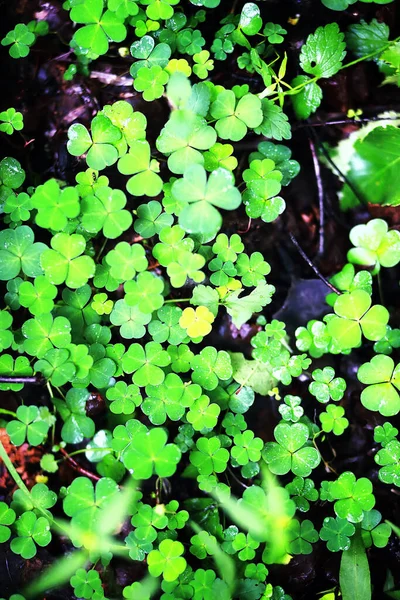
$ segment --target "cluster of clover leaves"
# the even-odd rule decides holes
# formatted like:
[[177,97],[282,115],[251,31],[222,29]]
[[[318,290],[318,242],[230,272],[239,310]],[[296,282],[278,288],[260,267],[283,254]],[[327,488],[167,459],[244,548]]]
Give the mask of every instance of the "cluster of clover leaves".
[[[289,95],[298,118],[307,118],[321,103],[322,90],[317,82],[340,71],[345,53],[344,35],[333,22],[310,34],[300,53],[301,76],[286,84],[286,57],[281,57],[278,71],[272,66],[287,30],[262,18],[258,4],[245,3],[239,14],[227,14],[208,51],[200,29],[220,0],[190,0],[199,10],[186,16],[176,0],[67,0],[64,5],[77,27],[70,44],[77,58],[65,74],[88,73],[89,64],[130,33],[136,36],[130,48],[133,86],[149,102],[164,96],[171,111],[154,144],[147,136],[147,116],[122,100],[102,108],[87,127],[77,122],[68,129],[68,152],[87,161],[74,186],[51,178],[35,188],[24,187],[25,173],[18,161],[7,157],[0,162],[0,192],[4,227],[0,234],[0,278],[7,288],[0,316],[0,389],[20,392],[28,378],[47,383],[49,405],[20,404],[15,413],[1,408],[11,445],[41,446],[39,482],[28,490],[0,442],[0,455],[18,486],[9,504],[0,501],[0,542],[10,542],[11,551],[29,561],[57,535],[67,536],[77,551],[26,592],[27,597],[69,581],[77,598],[100,600],[106,598],[102,578],[113,557],[147,563],[148,576],[119,590],[124,599],[146,600],[157,592],[163,600],[221,598],[290,600],[282,587],[268,583],[268,565],[287,562],[292,555],[309,554],[321,539],[331,552],[342,552],[341,586],[343,598],[354,577],[354,558],[361,565],[368,547],[384,548],[392,531],[375,506],[374,489],[369,479],[345,471],[316,486],[312,474],[323,461],[316,439],[342,435],[349,426],[342,403],[347,385],[332,367],[314,368],[311,361],[325,355],[346,354],[372,341],[375,355],[357,371],[363,387],[360,400],[366,408],[389,418],[400,413],[400,367],[391,356],[400,345],[400,330],[390,328],[388,309],[372,300],[375,276],[400,262],[400,234],[378,218],[352,228],[347,265],[330,280],[337,292],[327,295],[328,315],[299,328],[291,341],[282,321],[257,316],[271,301],[275,288],[266,280],[271,269],[261,252],[248,253],[241,235],[223,229],[223,212],[243,208],[249,218],[271,223],[286,209],[281,193],[301,168],[281,141],[291,137],[290,124],[281,106]],[[397,429],[387,422],[374,428],[380,482],[400,487],[400,443]],[[246,84],[227,89],[207,79],[217,61],[223,60],[239,45],[238,67],[259,75],[266,90],[255,95]],[[247,426],[246,417],[257,395],[277,397],[281,419],[274,429],[274,441],[264,442]],[[351,50],[359,57],[378,57],[392,47],[387,26],[374,21],[351,33]],[[214,347],[216,324],[228,319],[237,330],[250,321],[257,323],[250,357]],[[20,24],[2,40],[13,57],[24,57],[47,26],[34,22],[26,26]],[[61,463],[83,454],[93,469],[56,493],[50,489]],[[306,416],[300,396],[277,394],[300,376],[308,376],[319,419]],[[251,132],[261,137],[238,181],[234,144]],[[0,113],[0,130],[9,135],[23,127],[22,115],[12,108]],[[313,503],[328,503],[328,516],[319,524],[303,518]],[[88,402],[98,393],[107,407],[101,421],[87,414]],[[114,166],[126,180],[126,190],[113,188],[102,170]],[[181,502],[173,498],[180,481],[190,480],[194,498]],[[244,491],[238,500],[230,491],[236,481]],[[53,514],[58,499],[66,519]],[[361,575],[368,581],[368,562]]]

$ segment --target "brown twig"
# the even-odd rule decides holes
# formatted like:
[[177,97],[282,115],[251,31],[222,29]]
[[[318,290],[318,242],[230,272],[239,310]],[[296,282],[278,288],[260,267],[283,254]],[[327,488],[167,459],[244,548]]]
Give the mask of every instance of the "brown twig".
[[80,473],[80,474],[85,476],[95,481],[98,481],[102,478],[97,475],[87,470],[82,467],[71,457],[69,455],[63,448],[60,448],[60,452],[64,455],[66,459],[73,469]]
[[[325,222],[324,194],[323,182],[322,181],[320,164],[318,158],[314,141],[310,136],[309,142],[313,163],[317,186],[319,207],[319,243],[318,254],[319,256],[323,255],[325,246],[325,238],[324,234]],[[314,134],[311,130],[311,135],[315,135]]]
[[296,239],[293,234],[289,231],[289,236],[292,242],[295,246],[297,250],[302,257],[307,263],[319,278],[335,293],[339,295],[342,293],[324,277],[320,272],[314,263],[307,255],[301,247]]

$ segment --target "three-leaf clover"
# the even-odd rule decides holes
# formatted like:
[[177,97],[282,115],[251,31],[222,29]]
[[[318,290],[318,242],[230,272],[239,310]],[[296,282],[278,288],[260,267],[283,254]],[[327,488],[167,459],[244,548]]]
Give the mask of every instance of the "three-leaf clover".
[[161,344],[154,342],[149,342],[143,346],[138,343],[131,344],[122,358],[122,367],[125,373],[134,373],[132,378],[134,384],[143,387],[149,384],[155,385],[159,385],[165,380],[165,375],[163,368],[170,364],[171,360],[170,355],[162,348]]
[[171,443],[167,444],[168,434],[163,428],[154,428],[149,431],[141,431],[137,432],[131,441],[128,449],[126,449],[123,455],[123,461],[126,468],[130,469],[136,479],[149,479],[154,473],[160,477],[169,477],[174,474],[181,457],[181,452],[177,446]]
[[42,274],[42,267],[40,263],[41,254],[48,248],[43,242],[34,242],[34,234],[31,228],[25,225],[13,229],[6,229],[0,232],[0,280],[7,281],[18,276],[21,270],[29,277],[35,277]]
[[393,484],[400,488],[400,443],[397,439],[393,439],[386,444],[381,450],[379,450],[375,456],[375,462],[382,467],[379,471],[379,479],[383,482],[389,484]]
[[97,233],[102,230],[103,234],[106,238],[114,239],[119,237],[123,232],[131,226],[133,218],[130,212],[124,209],[127,200],[125,194],[120,190],[113,190],[106,186],[99,188],[94,195],[88,195],[83,199],[81,209],[83,214],[81,222],[84,229],[90,233]]
[[364,477],[357,480],[355,476],[352,472],[347,471],[341,474],[337,480],[330,483],[330,494],[333,500],[335,500],[334,509],[337,516],[342,519],[346,519],[352,523],[358,523],[362,521],[365,511],[371,510],[376,502],[373,493],[373,487],[371,481]]
[[245,94],[238,102],[232,90],[223,90],[218,95],[216,99],[212,104],[210,108],[210,112],[212,117],[217,120],[215,127],[220,138],[230,140],[237,142],[245,137],[248,128],[256,128],[262,123],[263,117],[261,101],[258,97],[252,94]]
[[[91,135],[83,124],[72,124],[68,131],[68,136],[69,140],[67,146],[69,153],[75,156],[80,156],[87,152],[86,161],[90,169],[100,170],[115,163],[118,158],[118,151],[115,145],[121,138],[122,134],[119,128],[112,124],[111,119],[100,113],[91,121]],[[100,2],[102,5],[102,0],[90,0],[96,2]]]
[[201,436],[196,443],[196,450],[191,451],[190,456],[190,461],[198,470],[201,475],[210,475],[214,473],[221,473],[225,471],[229,457],[229,453],[226,449],[221,447],[221,443],[218,437],[206,438]]
[[19,406],[16,412],[17,420],[13,420],[8,423],[6,429],[12,443],[17,446],[22,445],[26,439],[28,443],[33,446],[38,446],[43,442],[47,435],[50,425],[41,419],[38,407],[34,406]]
[[398,392],[400,391],[400,365],[395,366],[395,364],[391,357],[384,355],[377,355],[372,358],[370,362],[362,365],[358,371],[357,376],[360,381],[368,386],[361,392],[361,401],[364,406],[370,410],[378,411],[384,416],[392,416],[397,414],[400,409],[400,397]]
[[305,520],[300,522],[295,518],[291,523],[288,532],[288,552],[294,554],[305,554],[303,555],[311,554],[312,550],[312,543],[318,542],[318,533],[315,529],[313,523],[309,520]]
[[347,258],[352,263],[369,267],[373,267],[373,274],[379,272],[381,266],[386,267],[392,267],[399,263],[400,241],[400,233],[395,230],[388,231],[388,224],[382,219],[372,219],[368,223],[355,226],[350,232],[350,240],[355,247],[348,252]]
[[65,401],[54,398],[53,401],[64,422],[61,432],[62,439],[68,443],[74,444],[82,442],[84,438],[91,438],[95,432],[95,425],[91,418],[86,415],[86,404],[90,396],[89,392],[85,389],[72,388],[66,393]]
[[364,545],[367,549],[373,545],[378,548],[382,548],[386,546],[392,531],[391,526],[387,523],[381,523],[382,516],[380,512],[374,509],[372,509],[364,514],[361,524],[361,534]]
[[40,260],[41,264],[46,276],[50,282],[58,285],[65,282],[67,286],[74,289],[79,288],[85,284],[95,273],[95,263],[91,257],[83,254],[86,247],[86,242],[84,237],[79,234],[58,233],[52,238],[51,243],[52,249],[45,250],[42,254]]
[[9,31],[5,37],[1,41],[2,46],[10,46],[9,53],[12,58],[22,58],[28,56],[30,50],[30,46],[36,41],[36,36],[29,29],[27,25],[20,23],[18,23],[13,30]]
[[32,512],[24,512],[15,523],[15,529],[18,536],[12,540],[10,545],[11,549],[14,553],[19,555],[26,560],[35,557],[37,550],[36,545],[44,547],[50,543],[52,537],[48,520],[44,517],[38,517]]
[[182,228],[189,233],[200,233],[208,235],[214,233],[220,229],[222,222],[222,217],[216,207],[231,210],[237,208],[241,202],[241,195],[239,191],[234,185],[234,179],[231,172],[223,168],[219,168],[212,172],[207,181],[207,175],[203,166],[194,164],[185,169],[183,178],[176,180],[172,187],[172,193],[175,198],[185,203],[183,210],[179,213],[179,223]]
[[214,321],[214,316],[208,308],[204,306],[199,306],[195,309],[189,307],[184,310],[179,320],[179,326],[186,330],[189,337],[196,338],[205,336],[211,332],[212,328],[212,324]]
[[361,338],[362,334],[369,340],[375,341],[381,338],[385,335],[389,314],[386,308],[381,305],[375,305],[371,307],[371,298],[368,293],[360,289],[356,289],[355,291],[342,294],[336,300],[334,306],[335,315],[327,322],[328,332],[336,341],[342,349],[348,349],[356,347],[361,344]]
[[165,581],[175,581],[182,574],[186,567],[186,560],[181,556],[184,552],[184,547],[182,543],[168,539],[166,539],[161,541],[158,550],[152,550],[147,557],[147,561],[150,574],[155,577],[162,575]]
[[287,473],[291,470],[295,475],[305,477],[309,475],[313,469],[317,467],[321,460],[319,452],[314,447],[306,446],[309,436],[309,431],[307,426],[301,423],[295,423],[291,425],[287,423],[280,423],[275,427],[274,434],[276,442],[268,442],[263,451],[263,457],[272,472],[278,475],[283,475]]
[[13,130],[19,131],[23,129],[23,117],[22,113],[16,111],[15,108],[11,107],[5,111],[0,112],[0,131],[6,133],[10,135],[15,131]]
[[144,140],[136,140],[131,143],[129,152],[120,158],[118,162],[118,170],[125,175],[132,175],[127,184],[127,191],[134,196],[141,196],[146,195],[152,197],[156,196],[162,191],[163,182],[161,178],[158,174],[159,170],[159,164],[156,160],[151,158],[150,146],[148,142]]
[[346,388],[346,383],[344,379],[340,377],[335,377],[335,372],[333,368],[328,366],[322,369],[317,369],[313,371],[312,376],[314,380],[309,386],[309,390],[312,395],[316,397],[319,402],[326,404],[331,399],[335,401],[338,401],[342,399]]
[[110,10],[103,11],[104,5],[102,0],[85,0],[85,3],[74,3],[70,15],[71,20],[85,26],[80,28],[75,32],[74,37],[75,42],[82,48],[89,49],[93,53],[99,55],[106,54],[109,48],[109,41],[121,42],[125,39],[127,32],[125,26],[115,13]]
[[194,356],[191,362],[191,367],[193,371],[192,379],[194,383],[197,383],[207,390],[212,390],[217,387],[219,380],[228,380],[232,375],[232,366],[229,354],[225,351],[218,351],[213,347],[205,347],[199,354]]
[[325,412],[321,413],[319,418],[321,422],[323,431],[328,432],[326,433],[332,432],[336,435],[341,435],[344,431],[349,425],[348,419],[343,416],[345,412],[344,408],[342,406],[328,405]]
[[355,526],[345,518],[335,517],[337,518],[330,517],[326,517],[323,522],[323,525],[320,531],[319,535],[322,540],[327,542],[327,548],[332,552],[344,551],[350,549],[350,538],[355,532]]
[[15,520],[16,516],[15,511],[9,507],[6,503],[1,501],[0,504],[0,543],[7,542],[11,535],[11,532],[9,526],[13,524]]
[[32,283],[27,281],[22,282],[18,290],[19,296],[19,301],[21,305],[29,309],[30,313],[36,316],[51,312],[54,306],[54,299],[57,294],[57,288],[44,276],[37,276]]

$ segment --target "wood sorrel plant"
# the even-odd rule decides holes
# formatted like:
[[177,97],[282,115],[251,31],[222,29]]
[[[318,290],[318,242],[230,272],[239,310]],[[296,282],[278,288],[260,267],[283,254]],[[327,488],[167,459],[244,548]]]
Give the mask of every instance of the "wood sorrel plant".
[[[71,124],[65,144],[79,167],[75,180],[48,179],[26,187],[26,172],[17,160],[8,156],[0,162],[0,191],[4,226],[0,234],[0,279],[7,287],[0,316],[0,389],[12,393],[17,409],[0,408],[6,431],[0,442],[0,457],[18,489],[0,501],[0,541],[27,562],[47,546],[62,538],[69,554],[10,599],[57,597],[57,587],[67,586],[71,597],[99,600],[117,598],[288,600],[303,597],[286,593],[285,564],[323,549],[342,556],[331,588],[315,590],[324,600],[372,598],[368,552],[387,546],[393,527],[384,520],[393,516],[375,508],[377,496],[387,485],[400,486],[400,443],[397,429],[389,420],[400,413],[400,332],[395,326],[391,301],[386,307],[381,285],[386,271],[400,263],[400,233],[378,217],[351,229],[346,264],[328,280],[308,261],[326,285],[326,309],[288,335],[287,324],[267,309],[277,292],[268,258],[247,243],[246,236],[253,221],[269,236],[286,209],[284,188],[299,174],[300,166],[282,141],[291,140],[291,128],[313,115],[323,101],[323,82],[362,61],[374,61],[389,85],[399,83],[399,39],[391,35],[388,25],[376,19],[354,23],[344,32],[335,21],[312,28],[295,57],[285,52],[286,25],[270,22],[266,2],[235,2],[227,7],[218,0],[66,0],[63,6],[75,26],[64,80],[89,75],[98,58],[116,50],[125,61],[141,106],[122,99],[101,107],[89,122]],[[343,209],[370,203],[398,206],[398,192],[381,177],[383,167],[395,177],[400,138],[396,124],[374,125],[354,142],[348,172],[338,172],[345,182],[341,200]],[[362,356],[354,402],[379,416],[371,442],[379,480],[373,482],[335,457],[334,440],[355,426],[343,364],[358,352]],[[13,58],[25,58],[38,37],[48,33],[47,23],[18,24],[1,40]],[[34,486],[27,486],[8,449],[35,447],[41,459]],[[23,128],[23,106],[0,112],[0,132],[12,136]],[[245,84],[222,86],[223,62],[233,54]],[[329,21],[353,3],[349,0],[322,0]],[[220,335],[226,327],[251,343],[241,353]],[[129,562],[130,580],[121,585],[110,574],[117,561]],[[269,435],[256,424],[272,397],[279,403],[277,411],[270,410]],[[166,109],[164,122],[153,136],[153,103]],[[324,203],[320,193],[320,252],[324,252]],[[388,572],[385,590],[398,595],[394,573]],[[69,467],[68,485],[62,487],[59,477]],[[310,145],[317,170],[319,166],[314,143]]]

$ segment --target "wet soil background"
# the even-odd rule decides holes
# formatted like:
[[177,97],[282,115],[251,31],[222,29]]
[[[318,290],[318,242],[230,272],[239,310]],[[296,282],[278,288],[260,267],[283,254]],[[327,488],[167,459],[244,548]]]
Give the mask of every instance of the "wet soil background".
[[[293,124],[293,139],[288,143],[301,166],[301,173],[283,193],[287,206],[285,213],[271,225],[249,220],[242,209],[228,214],[224,223],[226,234],[241,233],[247,252],[260,251],[272,267],[268,279],[277,289],[273,302],[265,312],[267,319],[278,318],[286,322],[289,334],[312,318],[321,318],[328,310],[324,300],[328,289],[302,258],[290,238],[291,233],[324,276],[331,276],[344,265],[349,244],[348,233],[351,227],[372,217],[385,217],[391,227],[399,227],[400,211],[376,206],[360,207],[344,215],[339,210],[337,194],[341,184],[327,168],[320,166],[325,218],[321,254],[321,234],[319,223],[318,171],[314,167],[311,146],[318,148],[323,142],[334,144],[356,128],[355,123],[325,124],[345,120],[348,108],[361,108],[365,119],[373,119],[384,110],[400,110],[400,93],[394,86],[378,87],[382,79],[373,63],[361,63],[323,83],[324,99],[319,111],[304,124],[295,121],[289,107],[285,109]],[[72,123],[81,122],[87,126],[97,111],[107,104],[124,99],[147,115],[149,140],[154,141],[168,117],[168,105],[163,99],[147,104],[132,87],[129,72],[132,59],[120,57],[115,46],[111,45],[109,53],[93,63],[91,77],[78,76],[71,82],[64,81],[63,74],[73,60],[68,43],[74,31],[60,0],[0,0],[0,33],[2,37],[19,22],[27,23],[34,18],[48,20],[51,33],[37,42],[26,59],[12,60],[6,49],[0,50],[1,111],[13,105],[24,113],[25,126],[22,135],[0,135],[0,157],[13,156],[19,160],[27,172],[27,185],[37,185],[54,176],[73,185],[76,173],[86,168],[84,161],[68,155],[66,148],[67,130]],[[327,356],[313,362],[313,368],[330,365],[349,383],[343,404],[351,424],[343,435],[320,444],[319,448],[327,465],[314,475],[316,483],[351,469],[357,477],[369,477],[373,483],[378,508],[385,518],[400,525],[399,490],[379,482],[373,457],[377,450],[373,440],[373,428],[385,420],[379,415],[365,410],[359,402],[360,388],[356,375],[359,365],[371,358],[372,344],[367,344],[347,356]],[[297,75],[298,53],[305,39],[316,27],[336,20],[342,30],[361,19],[377,18],[390,26],[392,39],[400,34],[400,0],[385,6],[358,3],[339,13],[326,10],[319,0],[265,0],[259,3],[265,20],[279,23],[289,31],[282,49],[288,52],[288,79]],[[310,600],[338,584],[340,553],[328,553],[324,543],[318,542],[312,555],[294,557],[288,566],[271,567],[269,581],[284,588],[296,600]],[[30,561],[24,561],[11,553],[6,544],[0,546],[0,578],[2,595],[7,596],[18,591],[58,557],[72,551],[69,542],[55,536],[53,542]],[[383,588],[387,568],[393,572],[396,584],[400,584],[400,541],[393,535],[386,549],[368,551],[375,599],[384,598]],[[207,338],[208,344],[250,355],[250,339],[257,330],[257,325],[244,325],[239,332],[225,316],[219,318],[214,338]],[[249,425],[265,442],[273,439],[273,429],[280,419],[276,400],[259,397],[246,417]],[[39,459],[50,448],[16,448],[10,445],[4,430],[0,428],[0,436],[27,484],[33,485],[40,470]],[[239,49],[225,61],[217,63],[210,80],[228,87],[247,82],[253,92],[262,91],[259,76],[250,76],[237,68],[236,59],[243,49]],[[144,565],[116,561],[106,570],[106,596],[117,597],[122,587],[143,576]],[[398,294],[399,269],[384,269],[382,289],[385,302],[391,313],[392,328],[400,325]],[[49,486],[57,490],[85,469],[92,474],[93,466],[78,455],[76,463],[65,461],[57,474],[50,476]],[[307,391],[309,379],[305,377],[284,388],[284,393],[301,395],[307,416],[316,421],[322,408]],[[222,0],[221,5],[201,27],[209,48],[219,21],[234,5],[238,13],[244,2]],[[176,476],[169,481],[171,497],[183,502],[197,493],[191,483]],[[248,152],[255,150],[260,138],[249,136],[234,146],[240,169],[245,169]],[[27,385],[21,394],[26,404],[49,404],[44,387]],[[312,520],[316,528],[320,528],[324,517],[332,514],[332,504],[318,502],[304,517]],[[93,392],[88,411],[100,428],[105,419],[105,401]],[[15,486],[0,464],[0,499],[9,499]],[[18,406],[19,398],[16,394],[2,393],[0,406],[13,410]],[[71,599],[70,587],[45,596],[56,599]],[[112,169],[107,169],[112,186],[124,188],[124,183]],[[235,494],[241,494],[241,487],[232,478],[231,485]],[[133,209],[142,201],[130,198],[129,208]],[[135,40],[132,30],[126,42],[127,47]],[[288,25],[288,19],[298,16],[296,26]],[[390,420],[399,428],[400,417]],[[397,363],[400,358],[399,351],[392,356]],[[286,484],[292,477],[286,476],[281,480]],[[36,236],[46,234],[38,228]]]

